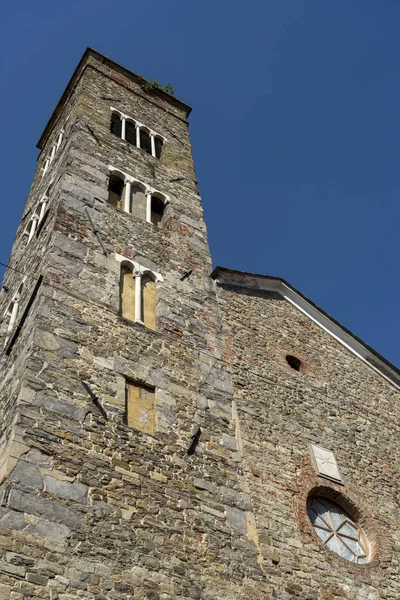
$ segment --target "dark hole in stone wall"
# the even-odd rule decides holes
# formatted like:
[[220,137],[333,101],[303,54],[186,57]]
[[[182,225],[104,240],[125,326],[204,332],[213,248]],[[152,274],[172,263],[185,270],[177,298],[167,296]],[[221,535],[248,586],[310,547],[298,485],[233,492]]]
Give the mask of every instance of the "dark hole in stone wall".
[[292,355],[286,355],[286,360],[290,367],[297,371],[300,371],[302,364],[301,360],[298,358]]

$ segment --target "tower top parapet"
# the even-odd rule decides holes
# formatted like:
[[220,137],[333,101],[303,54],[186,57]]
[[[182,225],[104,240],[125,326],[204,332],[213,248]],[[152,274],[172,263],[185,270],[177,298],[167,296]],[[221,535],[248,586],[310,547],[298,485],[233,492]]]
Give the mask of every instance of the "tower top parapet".
[[[37,144],[37,148],[41,150],[44,145],[46,140],[65,104],[72,93],[85,69],[89,66],[96,67],[96,63],[104,66],[114,73],[119,82],[123,85],[128,82],[132,82],[142,86],[149,82],[142,76],[122,66],[95,50],[88,47],[83,54],[66,87],[50,117],[48,122]],[[181,100],[175,97],[161,88],[151,86],[151,93],[154,98],[159,98],[163,103],[166,110],[168,104],[173,106],[183,113],[185,120],[191,112],[192,108]],[[143,95],[149,96],[149,92],[143,91]]]

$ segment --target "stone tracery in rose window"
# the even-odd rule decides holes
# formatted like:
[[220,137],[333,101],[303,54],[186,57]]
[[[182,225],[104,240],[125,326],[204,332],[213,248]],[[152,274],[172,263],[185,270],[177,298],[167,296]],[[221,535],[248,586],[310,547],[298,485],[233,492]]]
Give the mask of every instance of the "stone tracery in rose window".
[[342,507],[324,498],[318,496],[309,498],[307,505],[307,512],[314,529],[324,545],[330,550],[334,552],[343,558],[358,564],[363,564],[369,561],[369,548],[368,541],[362,529],[351,518]]

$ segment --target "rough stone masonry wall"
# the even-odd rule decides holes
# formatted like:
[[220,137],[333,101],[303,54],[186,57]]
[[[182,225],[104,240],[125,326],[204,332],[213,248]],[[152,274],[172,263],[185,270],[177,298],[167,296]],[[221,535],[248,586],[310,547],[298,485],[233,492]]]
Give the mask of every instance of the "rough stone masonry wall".
[[[40,164],[38,166],[16,236],[3,280],[0,296],[0,392],[1,396],[0,409],[0,481],[5,473],[13,467],[18,456],[24,448],[15,425],[18,420],[18,400],[32,341],[36,310],[34,305],[29,313],[28,317],[10,354],[6,356],[7,341],[11,339],[18,329],[21,318],[34,292],[39,276],[44,274],[47,258],[51,245],[51,239],[55,221],[58,197],[60,189],[60,174],[63,170],[60,158],[66,154],[61,153],[55,158],[52,173],[43,178]],[[49,187],[51,181],[51,190],[48,196],[47,208],[48,214],[41,227],[28,244],[27,227],[45,192]],[[9,317],[6,310],[21,284],[23,284],[17,321],[12,331],[8,332]]]
[[[137,84],[91,57],[76,88],[44,143],[39,170],[62,122],[67,136],[54,165],[42,184],[37,172],[27,207],[49,178],[57,177],[52,213],[43,255],[37,244],[27,260],[15,246],[11,260],[25,261],[28,268],[44,274],[43,285],[11,357],[1,359],[1,375],[11,373],[1,391],[2,406],[19,406],[13,431],[21,442],[20,456],[2,483],[0,514],[0,600],[23,600],[27,598],[105,600],[267,600],[277,598],[372,600],[396,597],[393,536],[381,541],[376,565],[355,574],[319,548],[304,518],[305,493],[315,478],[305,446],[310,438],[328,446],[335,431],[335,448],[346,482],[346,492],[356,501],[365,493],[365,511],[374,510],[381,531],[390,531],[395,510],[391,439],[382,425],[392,423],[394,394],[387,384],[280,301],[219,291],[224,321],[209,273],[211,265],[203,216],[194,174],[184,110],[162,98],[146,95]],[[164,281],[157,284],[157,331],[153,332],[119,316],[119,266],[114,256],[116,252],[162,274]],[[107,182],[110,164],[171,196],[163,230],[107,205]],[[110,105],[136,118],[167,138],[162,160],[157,161],[109,133]],[[125,425],[125,380],[156,387],[155,435],[147,435]],[[307,359],[307,372],[294,375],[287,371],[279,346],[285,342]],[[87,206],[109,252],[105,257],[83,211]],[[186,455],[196,424],[202,428],[196,453]],[[278,311],[284,327],[260,319],[260,312]],[[101,404],[96,405],[81,382],[87,382]],[[179,277],[190,268],[194,273],[182,282]]]
[[[241,469],[236,437],[237,425],[229,381],[221,356],[221,328],[213,285],[207,274],[210,264],[206,234],[193,170],[186,123],[152,104],[131,97],[131,91],[101,76],[100,68],[85,72],[60,165],[56,220],[44,263],[45,278],[32,315],[31,340],[20,385],[18,428],[25,448],[20,458],[3,482],[0,513],[0,599],[20,600],[24,597],[103,600],[197,598],[207,600],[269,597],[261,593],[267,589],[257,560],[258,550],[251,535],[253,519],[248,489]],[[165,280],[157,286],[157,332],[151,332],[118,316],[119,267],[112,253],[116,251],[160,272]],[[108,168],[110,163],[167,193],[171,199],[166,226],[163,230],[118,211],[106,203]],[[165,149],[168,160],[151,169],[147,155],[112,136],[109,131],[109,108],[100,96],[115,94],[127,111],[169,138]],[[156,387],[156,432],[153,437],[125,426],[125,378]],[[105,258],[84,214],[84,207],[88,206],[110,254]],[[199,424],[202,432],[196,454],[187,456],[194,426]],[[87,381],[100,401],[106,419],[81,384]],[[191,268],[194,274],[180,282],[181,274]],[[186,178],[180,185],[171,181],[178,174]]]
[[[390,383],[353,355],[293,306],[279,296],[271,293],[219,286],[218,295],[225,325],[226,348],[225,355],[229,364],[240,423],[244,459],[265,575],[273,590],[273,597],[287,600],[294,598],[350,600],[396,598],[400,592],[399,559],[400,553],[398,488],[399,393]],[[357,566],[324,549],[313,531],[305,510],[308,492],[322,486],[342,495],[356,514],[373,544],[374,560],[365,566]],[[316,476],[308,446],[312,442],[333,450],[343,476],[344,486],[336,485]],[[300,372],[290,368],[285,355],[295,355],[303,362]]]

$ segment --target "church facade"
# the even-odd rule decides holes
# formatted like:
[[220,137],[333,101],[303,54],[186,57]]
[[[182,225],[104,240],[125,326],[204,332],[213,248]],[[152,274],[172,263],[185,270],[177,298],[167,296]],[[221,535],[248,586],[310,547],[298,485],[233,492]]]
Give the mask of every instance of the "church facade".
[[189,106],[95,51],[87,49],[41,136],[37,169],[16,237],[0,296],[1,323],[0,394],[0,600],[43,598],[51,600],[271,600],[371,600],[400,598],[399,465],[399,371],[283,279],[212,267],[188,133]]

